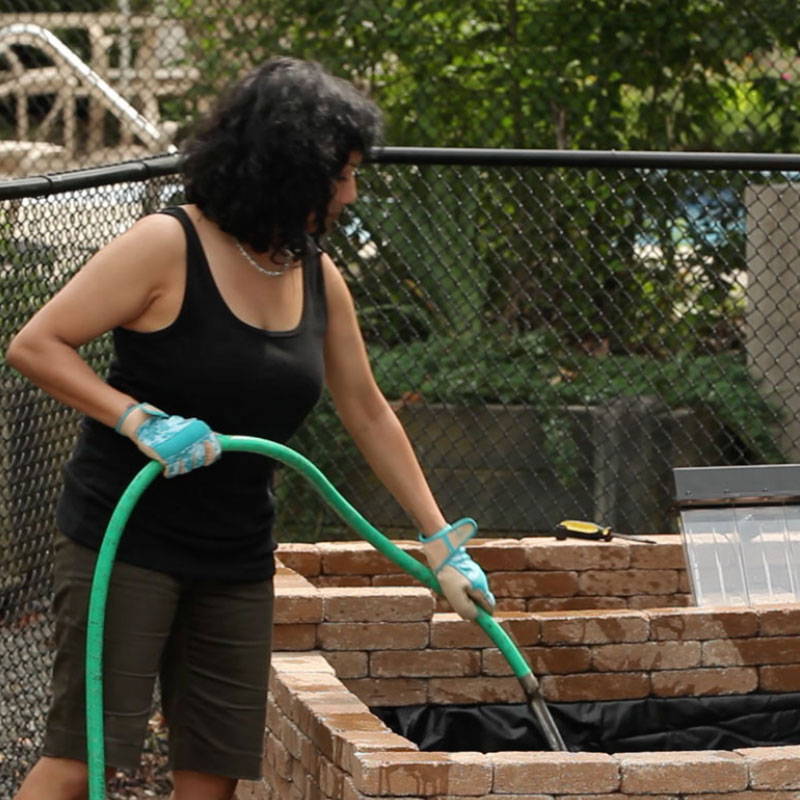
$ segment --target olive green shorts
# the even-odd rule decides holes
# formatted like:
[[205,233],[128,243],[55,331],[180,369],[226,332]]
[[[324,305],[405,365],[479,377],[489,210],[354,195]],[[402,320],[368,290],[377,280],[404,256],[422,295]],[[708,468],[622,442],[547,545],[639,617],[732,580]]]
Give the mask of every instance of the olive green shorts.
[[[169,765],[172,770],[188,770],[246,779],[259,779],[261,772],[272,623],[273,581],[237,583],[177,579],[162,573],[118,562],[113,567],[106,611],[104,655],[104,712],[106,765],[124,769],[137,768],[149,718],[153,711],[155,680],[159,678],[162,709],[169,728]],[[44,755],[86,761],[85,710],[85,637],[88,600],[97,553],[59,535],[56,543],[54,612],[56,620],[52,707],[48,716]]]

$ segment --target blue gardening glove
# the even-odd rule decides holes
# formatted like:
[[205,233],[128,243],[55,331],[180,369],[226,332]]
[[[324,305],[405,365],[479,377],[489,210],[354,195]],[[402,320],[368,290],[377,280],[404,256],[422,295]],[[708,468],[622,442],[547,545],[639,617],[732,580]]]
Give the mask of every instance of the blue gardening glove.
[[477,524],[473,519],[465,518],[455,523],[448,525],[429,538],[419,536],[428,563],[438,579],[445,597],[453,608],[462,618],[472,621],[476,619],[478,611],[476,603],[490,614],[494,611],[495,599],[489,588],[488,582],[485,574],[478,564],[468,555],[463,545],[477,533]]
[[147,403],[140,403],[125,410],[115,425],[115,430],[131,439],[144,454],[164,465],[164,476],[169,478],[186,473],[196,468],[209,465],[220,457],[221,447],[217,437],[206,423],[198,419],[171,416]]

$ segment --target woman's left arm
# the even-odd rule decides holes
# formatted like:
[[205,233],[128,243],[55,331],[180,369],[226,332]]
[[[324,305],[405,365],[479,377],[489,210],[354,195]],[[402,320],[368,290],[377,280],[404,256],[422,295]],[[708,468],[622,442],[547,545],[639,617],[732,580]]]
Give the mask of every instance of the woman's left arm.
[[352,296],[340,272],[327,255],[322,255],[328,311],[328,324],[325,342],[325,360],[326,382],[339,417],[375,474],[411,518],[422,533],[428,537],[443,528],[446,522],[428,484],[405,430],[375,381],[357,319]]

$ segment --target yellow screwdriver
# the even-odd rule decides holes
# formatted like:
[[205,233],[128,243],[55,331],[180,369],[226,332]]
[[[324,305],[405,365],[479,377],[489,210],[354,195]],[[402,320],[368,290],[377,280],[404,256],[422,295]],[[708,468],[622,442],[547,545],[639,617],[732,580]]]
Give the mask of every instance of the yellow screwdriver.
[[637,535],[622,534],[612,531],[610,527],[591,522],[574,520],[565,520],[556,525],[553,532],[557,539],[575,538],[606,541],[610,541],[615,538],[641,543],[656,544],[655,540],[644,538]]

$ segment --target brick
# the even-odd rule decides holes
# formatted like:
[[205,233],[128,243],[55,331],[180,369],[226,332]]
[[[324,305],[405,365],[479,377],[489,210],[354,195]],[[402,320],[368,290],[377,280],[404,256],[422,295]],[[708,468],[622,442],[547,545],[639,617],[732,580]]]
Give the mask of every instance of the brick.
[[367,796],[357,790],[353,784],[352,779],[349,775],[345,777],[341,798],[337,798],[336,800],[368,800]]
[[[755,791],[746,790],[741,792],[732,792],[708,794],[705,793],[688,795],[689,800],[798,800],[798,793],[789,791],[774,791],[770,790],[762,791],[755,790]],[[628,796],[624,800],[629,800]]]
[[295,588],[301,588],[308,589],[314,586],[308,579],[297,572],[278,563],[275,570],[274,583],[276,593],[284,589]]
[[299,800],[299,792],[297,788],[293,786],[291,781],[276,775],[267,775],[266,781],[272,793],[270,798],[279,798],[282,800]]
[[383,679],[365,678],[342,680],[346,687],[368,706],[399,706],[424,704],[428,702],[428,684],[427,680],[398,678],[394,679]]
[[321,765],[319,776],[319,788],[324,795],[330,797],[341,797],[344,791],[344,780],[346,776],[345,772],[335,765],[326,760]]
[[669,595],[641,595],[628,598],[629,601],[628,606],[633,609],[672,608],[679,607],[687,607],[691,605],[692,599],[691,594],[680,593]]
[[712,610],[705,608],[692,607],[677,611],[670,609],[653,610],[646,612],[650,620],[651,638],[655,640],[687,639],[706,640],[721,638],[736,638],[753,636],[758,633],[759,624],[757,613],[751,608],[719,608]]
[[[364,704],[359,701],[359,706],[354,706],[320,703],[306,710],[307,715],[302,721],[309,736],[314,743],[326,757],[334,759],[336,755],[333,740],[342,732],[379,734],[391,732],[383,722],[368,710]],[[348,692],[349,697],[355,696]]]
[[317,775],[319,771],[320,765],[322,758],[321,752],[316,743],[306,736],[302,741],[302,748],[300,760],[300,764],[307,775]]
[[[609,794],[599,794],[590,793],[586,794],[578,794],[560,795],[557,800],[678,800],[677,796],[673,794],[630,794],[620,795],[619,793]],[[518,800],[516,795],[512,798],[506,798],[503,800]],[[689,800],[698,800],[693,794]]]
[[321,649],[330,650],[353,650],[420,649],[428,646],[429,638],[429,625],[423,622],[387,623],[383,622],[365,623],[356,622],[354,623],[323,623],[319,625],[319,641]]
[[317,645],[317,634],[318,624],[278,624],[273,627],[272,638],[272,651],[286,651],[309,650],[315,649]]
[[701,644],[697,642],[644,642],[640,643],[602,645],[592,648],[592,668],[598,672],[682,669],[701,666]]
[[276,730],[279,724],[281,719],[285,714],[278,706],[274,696],[270,694],[267,701],[266,726],[267,731]]
[[563,571],[535,572],[527,571],[525,572],[498,572],[491,575],[490,582],[493,593],[498,597],[530,598],[539,596],[556,597],[572,596],[578,593],[579,580],[577,572]]
[[281,588],[276,586],[274,608],[274,624],[311,623],[321,622],[323,615],[323,601],[318,588],[311,586],[307,589],[299,588]]
[[729,640],[723,639],[703,642],[703,665],[708,666],[783,664],[795,664],[800,662],[800,637],[762,637],[761,638]]
[[[395,573],[399,571],[397,565],[367,542],[355,541],[347,542],[332,542],[318,543],[321,560],[321,575],[330,575],[341,576],[349,575],[370,576],[382,574]],[[404,551],[410,554],[421,553],[421,545],[395,541],[394,544]]]
[[680,535],[658,535],[657,544],[653,545],[644,543],[632,544],[630,548],[630,567],[636,569],[667,569],[686,570],[686,564],[683,544]]
[[384,727],[381,722],[372,715],[367,706],[360,699],[347,689],[345,685],[337,680],[337,686],[335,690],[328,690],[324,687],[312,690],[299,690],[298,695],[298,702],[295,710],[294,717],[303,730],[309,733],[317,720],[334,716],[347,715],[350,723],[361,729],[372,729],[376,726]]
[[[367,711],[350,713],[346,712],[337,713],[332,705],[330,708],[320,707],[308,719],[308,733],[315,753],[329,759],[333,762],[338,762],[340,758],[342,745],[341,735],[344,731],[379,734],[384,733],[390,733],[379,719]],[[314,772],[312,763],[306,765],[310,772]]]
[[237,785],[235,800],[271,800],[271,796],[265,780],[263,779],[256,781],[250,781],[240,780]]
[[295,652],[287,651],[273,656],[272,661],[272,666],[276,671],[294,673],[298,672],[307,673],[321,672],[330,675],[334,675],[334,671],[324,656],[319,653]]
[[496,620],[513,639],[518,646],[523,647],[537,644],[540,640],[540,622],[535,616],[525,612],[499,612],[494,615]]
[[510,571],[525,570],[527,566],[527,554],[525,545],[518,540],[510,539],[490,539],[468,547],[468,551],[473,558],[482,568],[485,572],[490,573]]
[[301,697],[296,709],[295,716],[296,724],[314,743],[326,757],[332,758],[333,754],[330,748],[331,731],[344,726],[354,730],[368,730],[377,731],[386,730],[386,726],[370,712],[367,706],[353,694],[342,687],[342,692],[337,695],[325,693]]
[[275,783],[274,792],[274,797],[283,800],[306,800],[304,792],[304,786],[298,785],[291,781],[286,781],[282,779],[278,778]]
[[368,654],[363,651],[325,651],[325,658],[334,669],[337,676],[339,679],[367,677],[368,673]]
[[593,673],[583,673],[567,675],[555,675],[543,676],[540,681],[542,692],[548,701],[561,702],[624,699],[634,699],[646,697],[650,694],[650,680],[647,674],[637,672],[631,673],[620,672],[603,674]]
[[481,648],[490,644],[490,640],[482,629],[473,623],[464,620],[454,613],[436,614],[431,621],[430,630],[430,646],[436,648]]
[[310,672],[285,670],[280,673],[280,681],[289,691],[297,693],[330,692],[343,693],[343,685],[332,671],[320,671]]
[[[532,648],[522,648],[523,653],[530,663],[535,675],[550,674],[563,674],[589,671],[591,662],[591,650],[586,647],[536,647]],[[482,672],[487,675],[510,675],[512,671],[505,658],[495,647],[483,651]]]
[[281,776],[288,779],[291,775],[291,757],[283,743],[273,734],[267,735],[266,748],[266,757],[272,771]]
[[738,754],[716,751],[691,752],[635,753],[617,755],[621,768],[621,788],[624,793],[643,792],[682,792],[694,794],[701,792],[728,792],[746,789],[748,785],[747,761]]
[[[269,686],[268,703],[272,701],[279,713],[278,720],[283,718],[284,716],[289,717],[293,712],[295,698],[291,691],[273,671],[270,679]],[[270,710],[270,706],[268,704],[268,714]]]
[[541,642],[551,644],[598,644],[605,643],[647,641],[649,633],[648,619],[644,612],[630,611],[600,610],[590,611],[586,610],[568,613],[546,612],[539,615],[541,630]]
[[339,587],[325,589],[321,594],[325,621],[342,622],[372,622],[376,621],[397,622],[429,620],[433,614],[434,604],[432,594],[426,588],[398,587],[371,587],[355,590]]
[[763,691],[783,692],[796,691],[800,691],[800,665],[767,665],[759,668],[759,688]]
[[527,601],[527,611],[541,611],[615,609],[629,608],[628,598],[624,598],[575,596],[563,598],[534,598]]
[[624,570],[630,566],[630,547],[624,543],[582,542],[566,540],[543,540],[539,538],[527,538],[522,540],[527,552],[528,569],[541,570],[566,570],[611,569]]
[[693,591],[690,577],[687,571],[678,571],[678,592],[686,593],[691,596]]
[[416,795],[473,796],[489,792],[492,781],[492,766],[487,756],[476,753],[390,753],[366,753],[358,755],[353,766],[352,780],[356,789],[368,795]]
[[523,598],[496,598],[496,606],[495,611],[505,611],[524,612],[528,610],[528,601]]
[[309,735],[313,727],[315,718],[321,710],[354,713],[365,713],[369,710],[356,696],[349,692],[343,684],[339,684],[337,690],[327,690],[322,687],[314,687],[307,689],[288,687],[292,697],[291,713],[286,716],[302,730],[305,735]]
[[800,745],[793,746],[742,749],[735,751],[747,759],[750,771],[750,788],[755,789],[800,789]]
[[355,760],[359,754],[371,752],[410,751],[415,752],[419,750],[416,744],[401,736],[389,730],[379,731],[360,731],[348,728],[338,732],[336,736],[338,753],[337,764],[351,774]]
[[372,581],[368,576],[354,575],[321,575],[314,579],[314,584],[320,589],[326,589],[338,587],[354,588],[361,587],[368,587],[372,585]]
[[753,668],[743,668],[732,667],[726,668],[683,670],[669,670],[651,673],[652,694],[659,697],[745,694],[754,691],[758,688],[758,671]]
[[427,649],[410,651],[378,651],[370,654],[369,663],[370,674],[374,677],[455,677],[476,676],[480,674],[481,660],[480,652],[475,650],[445,650]]
[[314,577],[320,574],[321,568],[321,557],[317,545],[313,543],[280,543],[276,552],[276,557],[283,565],[307,578]]
[[[287,752],[292,759],[297,761],[301,758],[302,752],[302,741],[305,737],[297,726],[290,720],[284,718],[279,729],[276,734]],[[289,768],[293,770],[293,762],[289,764]]]
[[510,752],[506,753],[494,753],[490,755],[494,769],[493,791],[498,794],[520,794],[528,792],[533,786],[538,791],[556,793],[560,796],[568,793],[581,792],[611,792],[617,789],[620,781],[618,765],[614,758],[605,754],[538,752]]
[[302,797],[307,797],[306,786],[306,780],[308,776],[299,760],[293,763],[293,771],[291,781],[300,791]]
[[[507,794],[501,794],[491,793],[480,797],[470,798],[470,800],[554,800],[553,794],[514,794],[510,796]],[[425,800],[450,800],[445,797],[433,797],[431,798],[425,798]],[[590,800],[596,800],[597,796],[593,796]],[[613,800],[620,800],[616,796]],[[646,798],[646,800],[653,800],[653,798]]]
[[517,678],[503,677],[475,677],[473,678],[433,678],[428,681],[428,702],[436,704],[488,703],[519,703],[525,701],[525,695]]
[[800,634],[800,607],[797,603],[772,607],[762,606],[756,608],[759,622],[759,631],[762,636],[780,636]]
[[625,570],[590,570],[579,574],[577,594],[590,595],[630,596],[639,595],[662,595],[673,594],[678,591],[678,574],[677,570],[637,569]]
[[385,574],[376,575],[371,578],[371,585],[376,587],[399,586],[411,586],[421,588],[420,582],[412,576],[406,573],[393,573],[391,574]]

